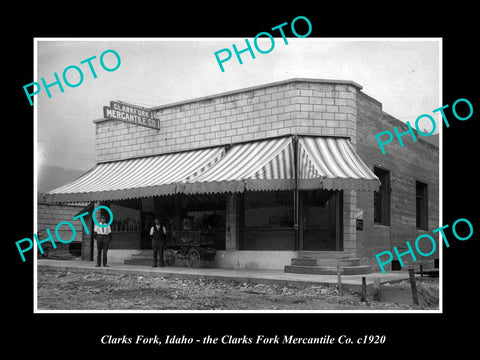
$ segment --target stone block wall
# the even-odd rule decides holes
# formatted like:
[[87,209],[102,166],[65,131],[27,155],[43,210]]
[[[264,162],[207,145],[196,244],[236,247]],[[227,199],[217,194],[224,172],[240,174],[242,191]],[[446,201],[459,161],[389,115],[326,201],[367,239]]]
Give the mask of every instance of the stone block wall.
[[[407,264],[417,264],[421,261],[427,266],[433,265],[433,259],[438,257],[438,234],[432,234],[432,230],[439,227],[439,148],[425,141],[422,136],[416,135],[417,141],[413,141],[411,135],[402,136],[404,147],[400,146],[395,136],[393,142],[385,146],[386,154],[383,155],[375,137],[377,133],[387,130],[393,132],[393,126],[397,127],[400,133],[408,130],[407,126],[401,121],[382,111],[382,104],[365,94],[359,92],[357,99],[358,118],[357,153],[370,168],[378,167],[390,171],[390,226],[374,224],[374,194],[370,192],[357,192],[357,208],[363,210],[364,222],[363,231],[357,231],[357,255],[361,258],[363,263],[368,263],[379,269],[375,254],[384,251],[393,251],[393,247],[397,246],[399,253],[407,251],[406,240],[414,247],[415,239],[421,234],[431,234],[437,241],[437,251],[428,258],[417,256],[417,262],[413,261],[410,255],[406,255],[401,259]],[[416,229],[416,181],[426,183],[428,191],[428,231]],[[423,252],[429,252],[430,248],[423,248]]]
[[[46,239],[48,236],[47,230],[48,228],[56,245],[55,250],[50,241],[43,243],[42,248],[46,254],[47,253],[46,249],[48,248],[48,253],[53,255],[62,253],[67,254],[69,253],[70,245],[72,243],[80,244],[85,233],[81,221],[72,219],[84,208],[80,206],[57,204],[50,204],[39,202],[37,205],[37,228],[35,232],[40,240]],[[72,230],[68,225],[63,225],[58,227],[58,236],[65,241],[72,239],[71,242],[65,243],[60,242],[55,231],[59,223],[66,221],[73,225],[75,232],[74,234]]]
[[328,135],[333,136],[349,136],[355,144],[357,106],[356,95],[360,87],[353,82],[306,79],[293,79],[284,81],[157,107],[153,108],[155,115],[160,121],[160,130],[142,127],[116,120],[102,119],[96,120],[96,162],[103,162],[215,146],[292,134]]
[[344,251],[350,252],[355,255],[357,250],[356,225],[355,215],[356,203],[356,191],[344,191],[343,198],[343,247]]

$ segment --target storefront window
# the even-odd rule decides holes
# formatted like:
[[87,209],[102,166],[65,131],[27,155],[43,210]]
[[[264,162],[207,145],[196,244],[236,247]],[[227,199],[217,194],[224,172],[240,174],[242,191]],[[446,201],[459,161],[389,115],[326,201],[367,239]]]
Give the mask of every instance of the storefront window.
[[255,191],[243,193],[243,211],[241,211],[242,222],[243,226],[240,231],[241,237],[240,250],[295,250],[295,235],[293,226],[294,220],[294,195],[293,191]]
[[244,228],[289,228],[293,227],[293,191],[263,191],[261,192],[246,192],[244,195]]
[[304,228],[327,228],[329,225],[329,216],[335,216],[335,214],[329,214],[329,210],[332,204],[330,199],[333,195],[333,192],[317,190],[318,191],[306,191],[302,192],[303,196],[303,212]]
[[225,222],[225,211],[209,211],[187,212],[186,216],[182,218],[182,228],[179,230],[188,231],[210,231],[218,229],[223,229]]
[[114,216],[111,226],[112,233],[112,240],[109,246],[110,249],[135,249],[139,247],[141,238],[140,211],[129,207],[125,207],[117,204],[110,203],[109,206]]
[[110,204],[110,208],[114,216],[113,221],[111,225],[111,230],[115,232],[140,232],[140,213],[138,210],[125,207],[114,204]]

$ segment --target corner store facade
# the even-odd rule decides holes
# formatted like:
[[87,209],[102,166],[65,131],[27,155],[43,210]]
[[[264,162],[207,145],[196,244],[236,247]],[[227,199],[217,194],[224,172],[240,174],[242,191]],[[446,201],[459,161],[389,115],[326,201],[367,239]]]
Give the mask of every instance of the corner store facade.
[[[109,205],[114,212],[114,233],[111,254],[121,260],[150,245],[146,231],[154,216],[162,216],[168,222],[171,232],[196,230],[206,227],[215,229],[216,267],[282,268],[301,251],[344,251],[360,257],[363,263],[375,265],[374,254],[397,245],[438,224],[438,148],[422,140],[408,142],[405,147],[394,147],[384,156],[375,141],[375,134],[394,125],[400,128],[403,123],[383,112],[381,103],[361,92],[361,86],[351,81],[311,79],[292,79],[158,107],[150,109],[161,124],[159,130],[105,118],[94,121],[96,128],[96,166],[79,179],[46,195],[53,202],[91,202]],[[426,224],[418,229],[418,194],[417,183],[425,185],[424,207],[428,208]],[[84,259],[92,254],[92,241],[86,238],[83,247]],[[379,190],[379,179],[374,173],[378,173],[390,183]],[[379,193],[385,194],[379,201]]]

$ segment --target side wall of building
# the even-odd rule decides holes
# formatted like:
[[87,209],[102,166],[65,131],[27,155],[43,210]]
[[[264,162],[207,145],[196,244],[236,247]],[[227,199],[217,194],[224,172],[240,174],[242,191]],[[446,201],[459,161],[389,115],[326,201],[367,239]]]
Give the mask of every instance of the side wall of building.
[[[42,243],[42,248],[44,251],[44,255],[53,256],[61,256],[66,257],[80,254],[83,242],[82,241],[84,233],[83,227],[81,222],[77,220],[72,220],[84,207],[78,206],[55,204],[37,203],[37,226],[36,233],[40,241],[48,237],[47,229],[49,229],[51,235],[55,242],[56,248],[49,242]],[[65,224],[60,225],[56,234],[55,230],[60,223],[65,221],[69,222],[75,228],[75,234],[69,225]],[[58,240],[59,236],[63,241],[69,241],[65,243]]]
[[[390,226],[374,224],[374,194],[369,192],[357,192],[357,210],[363,210],[364,223],[363,230],[357,230],[357,255],[361,258],[363,263],[367,263],[379,268],[375,256],[376,252],[393,251],[392,247],[397,246],[400,253],[407,251],[406,240],[414,247],[416,238],[422,234],[431,234],[437,241],[435,253],[428,257],[417,256],[417,263],[421,261],[428,265],[433,266],[433,259],[438,257],[438,234],[432,234],[431,230],[439,228],[439,149],[424,140],[422,136],[416,134],[417,141],[413,140],[411,135],[401,136],[405,146],[400,145],[394,133],[394,140],[385,147],[386,155],[382,154],[375,136],[376,134],[387,130],[393,133],[395,125],[400,134],[408,130],[407,126],[402,122],[383,112],[381,103],[360,92],[357,98],[358,119],[357,128],[357,153],[370,168],[378,167],[390,171]],[[416,228],[416,180],[427,184],[428,194],[428,230],[421,230]],[[427,238],[418,243],[422,251],[427,254],[433,248]],[[413,263],[411,255],[406,255],[401,259],[406,263]]]

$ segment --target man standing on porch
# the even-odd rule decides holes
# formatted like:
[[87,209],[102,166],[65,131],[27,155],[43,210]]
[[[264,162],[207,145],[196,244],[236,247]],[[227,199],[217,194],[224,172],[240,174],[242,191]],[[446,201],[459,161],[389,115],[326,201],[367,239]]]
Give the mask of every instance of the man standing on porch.
[[159,267],[164,267],[163,256],[163,251],[165,246],[166,240],[166,229],[164,225],[159,222],[161,221],[157,218],[153,221],[155,222],[150,231],[150,235],[152,238],[153,260],[153,267],[157,267],[157,256],[159,256],[160,262]]
[[[96,267],[100,267],[102,262],[102,253],[103,255],[103,266],[108,268],[107,261],[107,254],[109,246],[111,239],[111,230],[110,226],[98,226],[99,225],[95,224],[94,231],[94,238],[97,242],[97,262]],[[100,225],[105,225],[105,217],[101,215],[99,222]]]

